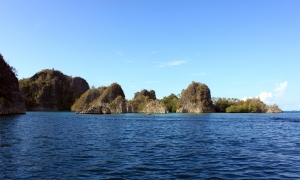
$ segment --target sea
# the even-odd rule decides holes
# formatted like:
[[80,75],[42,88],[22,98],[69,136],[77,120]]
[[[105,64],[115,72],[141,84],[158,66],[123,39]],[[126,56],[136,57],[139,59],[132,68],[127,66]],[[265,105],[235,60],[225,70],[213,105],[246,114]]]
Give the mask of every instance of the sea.
[[83,115],[72,112],[28,112],[24,115],[0,116],[0,179],[108,179],[112,180],[133,179],[278,179],[300,179],[300,113],[286,112],[279,114],[228,114],[224,113],[194,114],[154,114],[150,115],[134,113],[129,114],[91,115]]

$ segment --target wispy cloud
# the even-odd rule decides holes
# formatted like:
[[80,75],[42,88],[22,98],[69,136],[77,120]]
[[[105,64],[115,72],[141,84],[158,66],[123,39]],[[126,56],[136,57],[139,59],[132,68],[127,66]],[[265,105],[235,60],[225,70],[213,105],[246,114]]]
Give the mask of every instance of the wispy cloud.
[[[256,98],[260,98],[260,100],[261,100],[267,104],[271,104],[274,103],[275,99],[277,99],[277,100],[284,96],[285,91],[288,84],[288,82],[286,81],[278,84],[277,82],[275,89],[271,92],[266,92],[264,91],[259,94]],[[246,97],[244,97],[243,100],[249,99]],[[248,97],[250,98],[252,97]]]
[[144,83],[150,84],[160,82],[158,81],[147,81]]
[[137,86],[131,85],[131,88],[135,88]]
[[47,22],[45,21],[41,21],[35,25],[34,29],[36,30],[40,27],[47,24]]
[[123,53],[118,51],[116,51],[117,54],[121,56],[123,56]]
[[152,51],[154,52],[150,52],[150,54],[156,54],[160,52],[158,51]]
[[128,60],[125,62],[130,63],[135,62],[133,61]]
[[185,61],[180,60],[178,61],[164,62],[155,62],[160,65],[157,66],[161,67],[172,66],[176,66],[188,63],[189,62]]
[[196,76],[204,76],[209,74],[205,72],[200,72],[202,73],[192,73],[189,75]]
[[173,62],[168,62],[167,65],[170,66],[175,66],[187,63],[186,61],[171,61]]

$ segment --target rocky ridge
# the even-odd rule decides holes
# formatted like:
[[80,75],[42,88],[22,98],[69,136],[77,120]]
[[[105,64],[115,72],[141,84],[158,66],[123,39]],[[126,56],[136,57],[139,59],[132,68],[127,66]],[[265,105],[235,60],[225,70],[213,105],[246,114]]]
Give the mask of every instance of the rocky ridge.
[[270,106],[269,106],[267,111],[265,112],[268,113],[283,113],[283,111],[275,104]]
[[215,112],[215,109],[212,103],[211,99],[210,90],[207,85],[197,82],[193,82],[186,88],[188,89],[183,90],[181,94],[181,98],[179,100],[179,104],[178,102],[179,107],[176,111],[176,113],[208,113]]
[[51,69],[46,69],[37,73],[30,78],[24,78],[19,81],[19,87],[25,102],[27,110],[70,110],[71,105],[75,102],[75,100],[81,96],[85,91],[89,89],[89,85],[83,78],[79,77],[72,78],[71,76],[68,76],[57,70]]
[[87,109],[82,111],[81,114],[111,114],[111,112],[109,108],[102,106],[93,106]]
[[26,112],[25,104],[23,99],[19,90],[19,85],[16,73],[16,70],[12,67],[6,62],[1,54],[0,55],[0,106],[0,115],[15,114],[25,114]]

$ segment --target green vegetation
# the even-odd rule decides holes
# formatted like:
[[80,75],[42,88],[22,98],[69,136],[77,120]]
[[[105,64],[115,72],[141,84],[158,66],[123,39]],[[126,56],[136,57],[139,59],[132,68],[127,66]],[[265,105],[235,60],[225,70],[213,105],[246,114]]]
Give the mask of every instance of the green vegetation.
[[156,95],[154,90],[150,90],[150,91],[144,89],[139,92],[136,92],[133,99],[128,101],[127,100],[127,105],[131,106],[133,110],[133,112],[142,112],[146,106],[146,105],[152,101],[156,100]]
[[[70,110],[70,108],[77,98],[89,88],[87,83],[81,78],[76,78],[76,82],[74,81],[75,79],[70,76],[65,75],[61,72],[53,69],[52,70],[46,69],[37,73],[30,78],[21,79],[19,82],[19,86],[23,97],[25,99],[25,103],[28,110],[34,110],[39,108],[49,110]],[[76,84],[78,80],[81,82],[85,82],[83,87],[78,87]]]
[[116,83],[114,83],[107,87],[103,86],[102,86],[98,88],[94,88],[90,89],[83,94],[82,94],[80,98],[76,100],[76,102],[71,106],[71,110],[74,111],[81,111],[89,108],[93,106],[98,106],[102,105],[110,108],[111,112],[118,112],[122,111],[119,108],[120,104],[123,103],[125,104],[125,96],[123,91],[120,85]]
[[247,99],[246,101],[243,100],[239,100],[235,98],[213,98],[216,111],[217,112],[237,113],[263,113],[268,111],[269,107],[275,107],[275,106],[279,109],[277,106],[278,105],[269,106],[264,103],[258,98]]
[[174,94],[172,94],[168,96],[163,98],[163,99],[160,100],[160,102],[164,103],[167,108],[169,112],[176,112],[176,111],[178,107],[179,98]]
[[93,105],[97,103],[95,102],[100,96],[104,91],[107,88],[103,86],[98,88],[93,88],[88,90],[83,94],[81,95],[79,99],[76,99],[75,103],[71,106],[71,110],[73,111],[77,111],[85,109],[87,109]]
[[16,91],[16,89],[15,85],[19,84],[18,83],[17,74],[17,70],[13,67],[8,64],[4,59],[2,55],[0,54],[0,96],[0,105],[5,106],[3,107],[8,107],[11,102],[13,102],[13,97],[14,99],[12,92],[15,91]]

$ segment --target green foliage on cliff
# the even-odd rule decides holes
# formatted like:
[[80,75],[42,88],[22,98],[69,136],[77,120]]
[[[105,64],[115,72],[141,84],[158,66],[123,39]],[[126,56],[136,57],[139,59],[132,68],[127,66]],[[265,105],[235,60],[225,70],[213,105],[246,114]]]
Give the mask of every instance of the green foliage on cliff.
[[74,111],[81,111],[87,109],[92,106],[97,106],[102,105],[106,106],[110,108],[112,112],[115,112],[118,107],[120,103],[125,102],[125,96],[123,91],[120,85],[116,83],[114,83],[107,87],[103,86],[98,88],[94,88],[90,89],[83,94],[82,94],[80,98],[76,100],[76,102],[71,106],[71,110]]
[[203,84],[199,82],[195,82],[193,81],[186,89],[182,90],[180,99],[179,100],[178,104],[178,108],[184,111],[189,112],[206,112],[206,113],[210,112],[214,112],[214,107],[212,103],[211,97],[210,90],[206,84]]
[[242,100],[239,100],[235,98],[214,98],[214,103],[216,110],[216,112],[238,113],[263,113],[267,111],[269,107],[259,99],[257,98],[247,99],[246,101]]
[[231,106],[236,104],[239,100],[235,98],[212,98],[215,108],[215,111],[218,112],[226,112],[226,108],[230,107]]
[[71,106],[71,110],[74,111],[82,110],[87,109],[93,105],[97,104],[96,103],[96,101],[107,88],[108,87],[103,86],[98,88],[93,88],[88,90],[83,94],[79,97],[81,98],[76,99],[75,103]]
[[11,102],[13,102],[13,92],[16,91],[15,85],[16,86],[18,86],[17,72],[15,68],[11,66],[6,62],[1,54],[0,55],[0,105],[5,106],[3,107],[8,107]]
[[61,72],[53,69],[53,70],[46,69],[37,73],[30,78],[26,78],[19,81],[19,86],[24,99],[25,99],[25,103],[28,110],[44,109],[45,110],[70,110],[71,105],[74,103],[76,98],[79,98],[80,95],[86,91],[89,87],[87,83],[84,79],[80,78],[73,78],[70,76],[65,75]]
[[133,99],[128,101],[127,104],[128,104],[133,108],[134,112],[142,112],[148,103],[152,101],[156,100],[156,95],[154,90],[151,90],[149,91],[145,89],[144,89],[139,92],[136,92]]
[[176,112],[176,111],[178,107],[179,98],[174,94],[172,94],[168,96],[163,98],[163,99],[160,100],[160,102],[164,103],[167,108],[169,112]]

